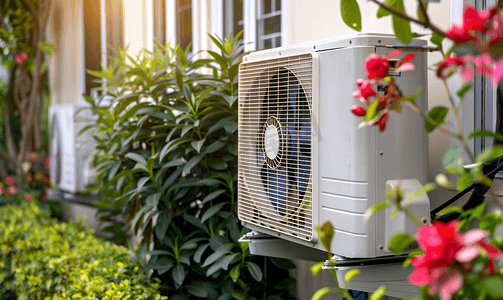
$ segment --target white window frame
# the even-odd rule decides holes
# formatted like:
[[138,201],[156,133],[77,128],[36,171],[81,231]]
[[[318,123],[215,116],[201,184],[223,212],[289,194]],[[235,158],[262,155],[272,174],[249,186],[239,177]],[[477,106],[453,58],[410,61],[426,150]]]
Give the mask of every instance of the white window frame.
[[[257,32],[258,28],[258,8],[261,7],[262,0],[243,0],[243,28],[244,52],[250,52],[258,50]],[[223,18],[224,14],[223,9],[224,9],[223,0],[212,0],[212,9],[211,13],[212,21],[212,32],[223,38],[224,28]],[[281,0],[281,46],[288,46],[288,0]],[[212,46],[212,50],[216,50],[216,46]]]

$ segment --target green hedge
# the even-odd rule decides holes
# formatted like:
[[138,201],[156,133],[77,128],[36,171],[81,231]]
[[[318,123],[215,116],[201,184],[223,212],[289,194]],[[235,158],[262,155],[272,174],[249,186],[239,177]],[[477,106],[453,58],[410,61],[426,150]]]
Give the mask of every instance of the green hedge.
[[130,256],[126,248],[96,238],[81,220],[77,222],[61,223],[50,217],[49,211],[40,209],[33,200],[17,206],[11,205],[0,207],[0,299],[124,299],[168,299],[159,295],[159,282],[143,272],[142,268],[130,262]]

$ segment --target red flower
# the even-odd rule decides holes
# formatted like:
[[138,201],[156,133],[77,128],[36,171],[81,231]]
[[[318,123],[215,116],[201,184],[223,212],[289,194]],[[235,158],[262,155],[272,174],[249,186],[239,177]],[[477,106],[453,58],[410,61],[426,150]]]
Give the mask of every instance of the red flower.
[[41,196],[41,200],[44,202],[48,202],[47,198],[45,194],[42,194]]
[[48,166],[50,166],[50,158],[48,157],[47,156],[44,160],[45,164]]
[[15,179],[9,176],[7,176],[5,180],[5,182],[9,185],[13,185],[15,183]]
[[383,113],[379,119],[377,121],[371,120],[367,123],[370,125],[378,125],[381,132],[385,130],[386,128],[386,123],[389,118],[389,113],[388,109],[384,109],[383,112]]
[[380,79],[385,77],[388,76],[389,68],[389,64],[387,58],[382,58],[380,57],[376,54],[370,54],[366,60],[365,61],[364,65],[366,72],[367,70],[367,75],[368,79],[372,79],[375,78]]
[[372,96],[376,96],[376,94],[369,80],[364,80],[359,82],[357,80],[357,85],[359,85],[359,90],[352,93],[352,97],[355,98],[360,98],[360,100],[370,106],[370,102],[368,98]]
[[4,191],[3,187],[4,186],[0,184],[0,195],[2,195]]
[[44,183],[49,184],[50,184],[50,179],[47,175],[44,179]]
[[30,154],[29,158],[29,162],[32,163],[34,163],[36,160],[36,156],[34,154]]
[[33,179],[33,175],[30,173],[27,174],[27,179],[28,181],[32,181]]
[[21,53],[15,56],[15,60],[17,64],[22,64],[28,57],[28,56],[25,52],[21,52]]
[[353,105],[351,108],[352,113],[358,116],[365,116],[367,111],[361,106],[357,105]]
[[32,198],[33,197],[29,194],[25,194],[24,197],[25,201],[30,201]]
[[11,185],[8,189],[8,193],[12,195],[16,194],[17,192],[17,188],[15,186]]

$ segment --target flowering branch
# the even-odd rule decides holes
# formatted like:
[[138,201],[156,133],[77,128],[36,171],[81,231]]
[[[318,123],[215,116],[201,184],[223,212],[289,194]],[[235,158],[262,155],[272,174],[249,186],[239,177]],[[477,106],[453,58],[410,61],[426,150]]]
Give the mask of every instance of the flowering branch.
[[389,6],[388,6],[377,0],[370,0],[394,15],[399,17],[403,19],[423,26],[432,30],[432,32],[436,33],[442,36],[442,37],[446,36],[445,32],[436,26],[432,24],[428,21],[428,23],[425,22],[411,17],[406,14],[399,11]]

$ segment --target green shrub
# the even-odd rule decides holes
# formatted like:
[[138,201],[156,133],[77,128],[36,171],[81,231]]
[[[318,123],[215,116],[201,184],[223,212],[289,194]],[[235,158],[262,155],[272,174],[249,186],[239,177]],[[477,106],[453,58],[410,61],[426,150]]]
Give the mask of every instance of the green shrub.
[[[90,72],[106,82],[105,93],[110,104],[103,108],[104,95],[96,101],[86,96],[98,118],[98,124],[93,128],[100,152],[95,156],[99,177],[104,182],[97,187],[104,199],[115,202],[129,217],[132,227],[144,238],[138,249],[141,257],[152,255],[145,268],[156,270],[162,281],[163,291],[173,299],[289,299],[288,288],[295,280],[287,273],[294,265],[286,259],[273,259],[250,255],[247,243],[241,243],[237,240],[249,230],[241,226],[237,218],[237,150],[238,72],[242,51],[234,45],[238,37],[222,40],[211,36],[221,53],[208,51],[210,59],[193,60],[187,56],[188,50],[158,46],[153,54],[145,50],[134,59],[119,49],[119,58],[112,59],[110,67],[102,72]],[[203,66],[207,72],[200,72]]]
[[155,299],[163,299],[158,292],[159,283],[129,261],[128,251],[124,248],[101,240],[93,236],[92,230],[88,230],[83,222],[62,223],[50,218],[48,210],[40,209],[34,201],[28,201],[17,206],[11,205],[0,207],[0,294],[3,299]]

